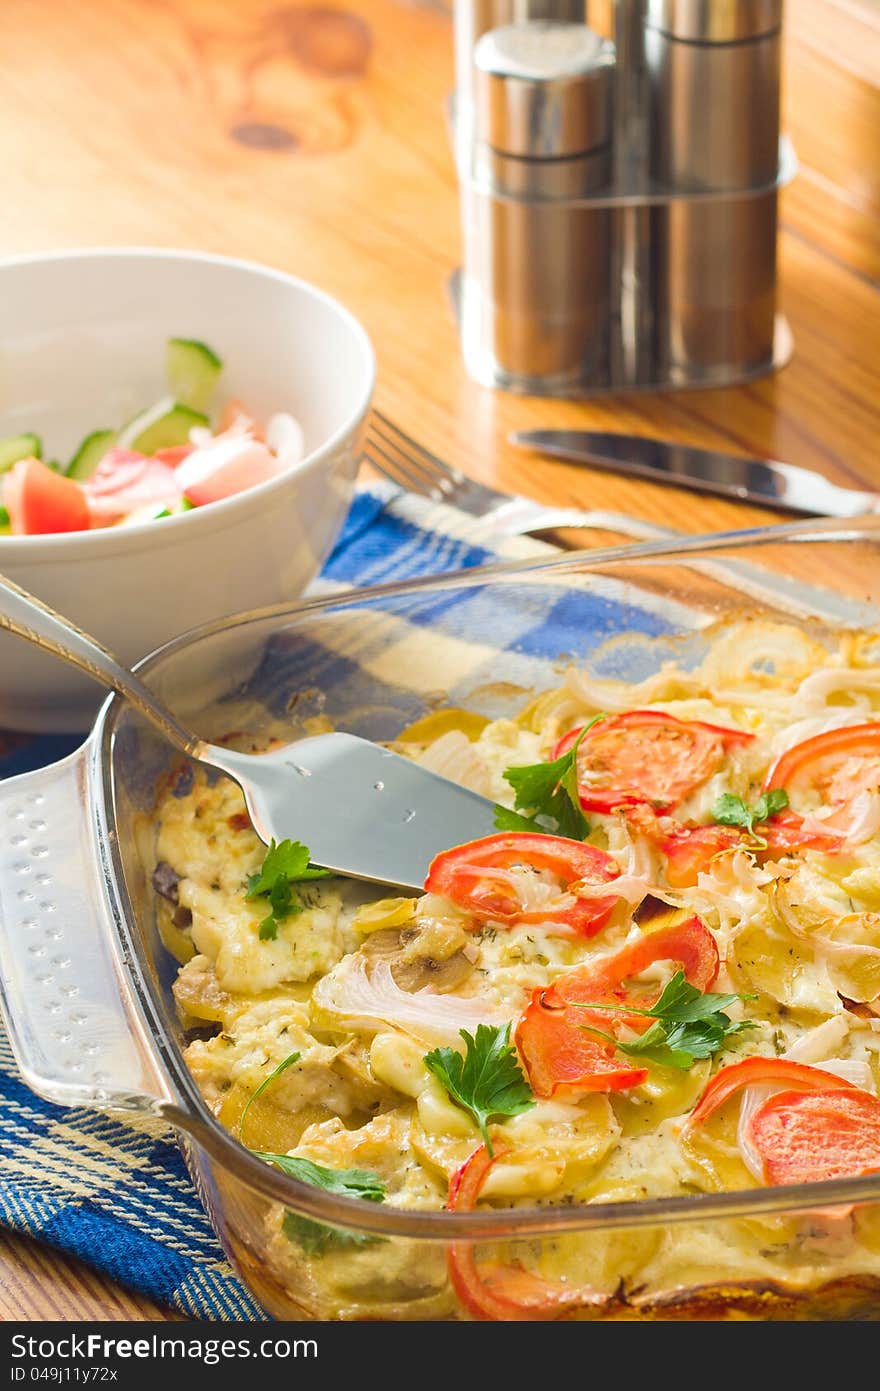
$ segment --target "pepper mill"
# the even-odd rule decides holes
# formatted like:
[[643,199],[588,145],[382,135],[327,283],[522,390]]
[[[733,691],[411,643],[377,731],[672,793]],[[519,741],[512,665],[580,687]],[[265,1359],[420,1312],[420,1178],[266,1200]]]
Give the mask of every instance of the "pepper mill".
[[473,235],[465,248],[465,290],[470,364],[483,379],[502,378],[515,388],[554,391],[590,376],[607,379],[611,312],[611,212],[590,206],[589,197],[609,185],[612,169],[610,97],[614,47],[581,24],[533,23],[501,27],[484,35],[476,45],[475,180],[470,192]]
[[772,357],[776,303],[777,178],[779,163],[779,82],[783,0],[647,0],[644,49],[650,136],[649,173],[655,182],[677,195],[656,209],[652,222],[652,264],[655,299],[655,352],[660,371],[673,382],[690,380],[695,373],[708,380],[714,371],[743,372]]
[[454,29],[456,88],[456,128],[461,147],[466,148],[472,136],[476,96],[475,46],[484,33],[494,29],[533,20],[547,20],[566,23],[586,22],[588,0],[454,0]]
[[453,281],[464,359],[470,374],[487,385],[530,394],[576,396],[624,390],[723,385],[750,380],[786,364],[792,348],[789,327],[776,307],[778,192],[797,169],[788,141],[779,139],[779,96],[783,0],[455,0],[457,63],[455,150],[461,192],[463,268]]

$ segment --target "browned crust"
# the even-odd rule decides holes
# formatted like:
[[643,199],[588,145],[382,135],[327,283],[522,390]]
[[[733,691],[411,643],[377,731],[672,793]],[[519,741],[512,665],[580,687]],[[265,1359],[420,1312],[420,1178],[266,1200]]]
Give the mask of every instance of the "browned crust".
[[647,1318],[670,1320],[718,1319],[737,1317],[766,1320],[808,1321],[813,1320],[854,1321],[880,1319],[880,1278],[867,1275],[851,1275],[832,1280],[814,1289],[796,1291],[774,1281],[745,1281],[727,1285],[694,1287],[656,1295],[634,1295],[623,1302]]
[[[684,1288],[658,1294],[616,1292],[601,1309],[579,1311],[571,1316],[573,1320],[604,1321],[722,1321],[730,1319],[769,1321],[880,1321],[880,1278],[867,1275],[851,1275],[832,1280],[814,1289],[795,1291],[773,1281],[745,1281],[733,1284]],[[266,1266],[252,1252],[236,1243],[235,1261],[253,1291],[276,1317],[296,1317],[322,1321],[339,1319],[338,1311],[310,1306],[267,1274]]]

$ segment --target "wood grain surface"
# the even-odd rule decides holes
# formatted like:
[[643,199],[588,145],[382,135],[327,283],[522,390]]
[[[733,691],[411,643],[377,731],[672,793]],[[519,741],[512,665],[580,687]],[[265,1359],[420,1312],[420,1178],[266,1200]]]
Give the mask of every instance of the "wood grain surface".
[[[481,479],[549,501],[617,509],[693,532],[773,520],[769,511],[525,457],[504,443],[509,430],[543,424],[632,430],[782,458],[824,471],[839,482],[880,486],[880,157],[880,7],[875,0],[795,0],[787,6],[785,120],[801,159],[801,174],[783,195],[780,246],[781,300],[796,337],[795,359],[781,374],[738,389],[623,397],[583,403],[543,402],[490,393],[471,382],[463,370],[445,285],[460,256],[456,186],[445,127],[444,102],[452,84],[451,6],[439,0],[340,0],[318,5],[261,0],[18,0],[4,9],[0,72],[0,160],[5,182],[0,254],[94,244],[147,244],[201,248],[262,260],[314,281],[346,302],[372,334],[379,360],[378,406],[436,451]],[[45,1248],[0,1235],[0,1318],[136,1319],[173,1317]]]

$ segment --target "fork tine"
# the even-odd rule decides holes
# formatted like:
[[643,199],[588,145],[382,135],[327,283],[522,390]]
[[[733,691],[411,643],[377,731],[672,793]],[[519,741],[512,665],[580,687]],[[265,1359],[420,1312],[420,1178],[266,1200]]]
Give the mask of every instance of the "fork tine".
[[424,495],[431,495],[432,489],[417,471],[410,468],[405,457],[403,459],[384,448],[379,438],[368,429],[364,450],[364,456],[370,464],[393,482],[403,487],[408,491]]
[[378,411],[374,411],[371,423],[376,434],[387,445],[401,452],[414,463],[419,465],[433,480],[448,479],[457,486],[466,481],[465,477],[459,470],[452,467],[413,438]]
[[411,485],[417,492],[432,493],[439,486],[442,494],[443,476],[437,471],[425,466],[415,450],[398,441],[393,434],[385,432],[380,425],[370,425],[374,448],[380,451],[385,459],[396,464],[399,470],[404,470],[412,481]]
[[[458,486],[454,478],[446,472],[431,467],[418,456],[418,447],[414,441],[409,442],[410,447],[378,429],[371,419],[365,446],[366,457],[382,472],[411,491],[427,496],[439,501],[453,497]],[[408,438],[400,432],[403,442]]]

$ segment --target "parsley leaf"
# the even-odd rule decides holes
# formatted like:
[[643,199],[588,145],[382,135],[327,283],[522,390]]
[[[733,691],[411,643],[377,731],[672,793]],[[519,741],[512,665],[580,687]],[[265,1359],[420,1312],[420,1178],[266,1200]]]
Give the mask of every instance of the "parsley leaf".
[[782,788],[773,788],[759,796],[755,804],[755,811],[754,820],[766,820],[789,806],[789,797],[787,791]]
[[[494,825],[500,830],[528,830],[539,833],[551,833],[582,841],[590,833],[590,826],[581,808],[577,785],[577,756],[581,742],[586,733],[602,716],[598,715],[585,724],[571,748],[556,760],[506,769],[503,776],[514,790],[516,812],[496,804]],[[539,821],[539,816],[556,823],[549,828]],[[526,816],[516,816],[523,812],[532,813]]]
[[424,1057],[424,1063],[440,1081],[453,1101],[471,1113],[480,1129],[490,1157],[493,1153],[486,1125],[493,1116],[508,1117],[523,1113],[535,1104],[533,1094],[520,1068],[515,1049],[509,1042],[510,1027],[508,1023],[497,1027],[478,1024],[475,1037],[462,1028],[460,1032],[466,1044],[466,1056],[449,1047],[437,1048]]
[[687,981],[683,971],[679,970],[674,974],[653,1006],[646,1013],[651,1017],[660,1019],[666,1022],[698,1022],[712,1015],[721,1015],[733,1004],[740,1000],[758,998],[753,995],[724,994],[701,991]]
[[[274,1165],[290,1176],[340,1196],[353,1197],[374,1202],[384,1202],[386,1188],[380,1176],[371,1171],[355,1169],[337,1170],[326,1167],[304,1158],[266,1152],[254,1151],[258,1158]],[[283,1218],[283,1230],[288,1239],[297,1242],[308,1255],[322,1255],[331,1250],[370,1244],[385,1239],[369,1233],[361,1233],[342,1228],[335,1228],[288,1210]]]
[[301,1054],[296,1051],[288,1055],[257,1087],[249,1098],[240,1116],[238,1130],[239,1138],[242,1138],[245,1119],[251,1106],[271,1083],[290,1066],[299,1061]]
[[278,923],[273,913],[262,920],[259,926],[258,933],[260,940],[276,940],[278,931]]
[[647,1031],[637,1039],[625,1042],[599,1029],[591,1029],[628,1056],[663,1066],[684,1070],[690,1069],[696,1061],[713,1056],[723,1045],[728,1036],[754,1026],[749,1020],[733,1024],[728,1018],[725,1026],[720,1019],[716,1021],[704,1021],[687,1024],[676,1024],[669,1027],[656,1020]]
[[259,872],[248,877],[246,898],[250,901],[260,897],[267,898],[271,911],[259,926],[259,940],[273,940],[277,937],[279,920],[299,913],[303,909],[292,887],[294,883],[328,877],[329,871],[310,864],[308,847],[286,839],[277,843],[272,839]]
[[287,1174],[304,1182],[340,1196],[361,1198],[367,1201],[382,1202],[386,1194],[386,1186],[380,1175],[368,1170],[354,1169],[333,1169],[302,1157],[255,1151],[257,1157],[273,1164]]
[[309,864],[309,849],[300,843],[286,839],[276,843],[273,838],[267,851],[259,872],[248,879],[248,897],[252,898],[260,894],[267,894],[282,878],[292,883],[327,877],[330,871]]
[[729,1037],[756,1025],[751,1021],[733,1022],[725,1011],[739,999],[752,999],[756,997],[702,992],[687,982],[683,971],[676,971],[654,1005],[646,1009],[618,1004],[577,1004],[581,1008],[627,1013],[654,1019],[652,1025],[638,1038],[625,1042],[591,1025],[581,1026],[604,1038],[625,1054],[664,1066],[687,1070],[698,1060],[710,1057],[720,1049]]
[[358,1232],[349,1229],[332,1227],[301,1215],[291,1210],[286,1210],[281,1227],[287,1239],[295,1242],[309,1255],[325,1255],[329,1250],[366,1246],[386,1239],[377,1235]]
[[547,828],[540,823],[535,816],[527,816],[496,803],[494,810],[494,827],[500,831],[527,832],[539,834],[547,834]]
[[774,788],[760,795],[751,808],[742,798],[730,793],[723,793],[717,799],[711,810],[711,815],[716,823],[741,827],[746,830],[765,846],[767,841],[754,830],[755,822],[764,822],[789,806],[789,796],[783,788]]
[[615,1046],[615,1048],[627,1055],[644,1061],[688,1071],[696,1059],[696,1055],[670,1041],[666,1029],[658,1020],[639,1039],[629,1042],[625,1042],[606,1032],[596,1028],[589,1029]]

